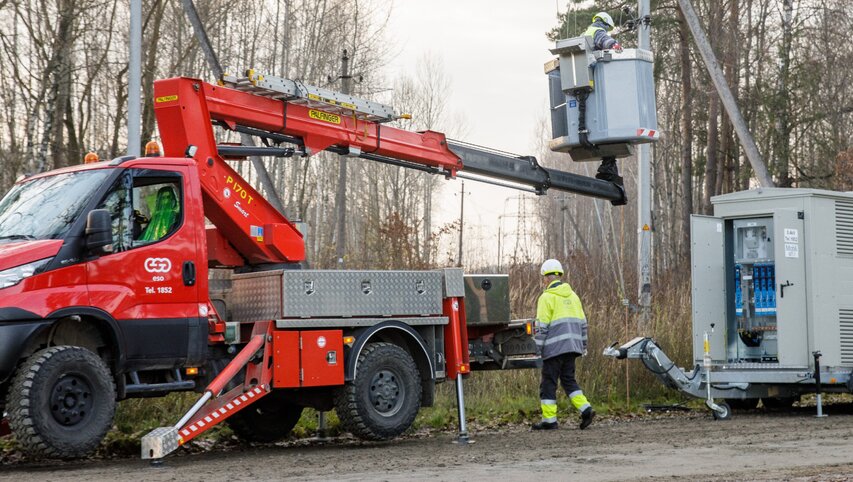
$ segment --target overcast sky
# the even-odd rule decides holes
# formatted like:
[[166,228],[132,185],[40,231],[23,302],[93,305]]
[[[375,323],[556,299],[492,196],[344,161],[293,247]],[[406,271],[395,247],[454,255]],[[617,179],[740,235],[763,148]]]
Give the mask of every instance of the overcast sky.
[[407,73],[413,75],[418,59],[427,51],[442,60],[447,74],[451,81],[450,104],[453,110],[463,113],[467,121],[468,141],[518,153],[530,152],[534,124],[547,112],[547,86],[543,64],[552,57],[548,50],[553,44],[545,38],[545,33],[555,25],[556,5],[555,1],[481,0],[434,0],[426,1],[396,0],[389,21],[389,38],[395,41],[400,52],[389,65],[389,74]]
[[[388,74],[393,77],[403,73],[414,76],[417,61],[424,53],[430,53],[441,60],[452,87],[448,93],[450,110],[462,114],[465,120],[465,141],[513,153],[536,155],[536,125],[548,116],[547,83],[542,65],[552,57],[548,50],[553,44],[545,38],[545,33],[556,25],[557,3],[553,0],[526,1],[510,0],[432,0],[428,1],[396,0],[389,21],[388,38],[394,40],[400,53],[390,62]],[[515,213],[518,191],[466,181],[465,190],[472,194],[465,199],[465,243],[471,238],[472,245],[482,244],[495,255],[499,215]],[[459,180],[445,183],[435,222],[442,223],[457,219],[459,214],[459,196],[451,194],[460,191]],[[514,218],[503,223],[503,233],[511,233],[514,228]],[[504,238],[504,243],[511,243],[515,236]]]

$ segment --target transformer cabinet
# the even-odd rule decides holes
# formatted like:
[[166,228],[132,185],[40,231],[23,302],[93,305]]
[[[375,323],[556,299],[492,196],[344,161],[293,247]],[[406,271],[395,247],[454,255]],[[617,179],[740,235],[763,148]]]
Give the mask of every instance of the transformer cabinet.
[[[710,397],[725,399],[733,407],[755,407],[760,397],[768,407],[789,406],[803,394],[815,391],[815,351],[820,353],[820,376],[823,389],[830,392],[853,392],[853,194],[811,189],[768,188],[734,193],[712,198],[715,216],[692,216],[691,233],[693,371],[674,369],[674,365],[650,338],[637,338],[619,348],[605,350],[605,354],[619,358],[639,358],[669,386],[697,397],[706,397],[708,376],[711,380]],[[704,340],[707,335],[709,343],[707,358]]]
[[[715,322],[717,327],[711,337],[711,355],[714,362],[732,370],[753,368],[788,371],[813,368],[813,351],[821,351],[821,365],[846,371],[846,380],[853,365],[853,194],[817,190],[773,188],[740,192],[713,198],[714,217],[694,216],[692,220],[692,260],[694,361],[701,362],[703,357],[703,333]],[[802,378],[790,373],[779,380],[797,383]]]

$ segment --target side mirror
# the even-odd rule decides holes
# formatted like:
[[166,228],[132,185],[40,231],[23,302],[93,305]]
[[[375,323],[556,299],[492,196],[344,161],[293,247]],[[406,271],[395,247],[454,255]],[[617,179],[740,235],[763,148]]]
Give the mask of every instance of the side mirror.
[[88,212],[85,234],[85,240],[86,248],[90,251],[97,254],[103,254],[111,251],[112,240],[112,220],[109,211],[105,209],[96,209]]

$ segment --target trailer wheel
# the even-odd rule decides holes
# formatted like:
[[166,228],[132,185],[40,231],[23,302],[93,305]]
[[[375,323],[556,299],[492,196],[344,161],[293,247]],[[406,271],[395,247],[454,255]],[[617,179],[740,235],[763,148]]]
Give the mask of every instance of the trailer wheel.
[[303,407],[284,401],[274,393],[265,397],[227,419],[226,423],[239,438],[246,441],[266,443],[275,442],[287,437],[298,422],[303,411]]
[[88,455],[96,449],[112,424],[116,406],[114,382],[109,370],[102,359],[87,349],[73,346],[55,346],[34,353],[17,372],[10,386],[6,407],[11,428],[17,439],[30,455],[57,458],[78,458]]
[[712,410],[713,418],[716,420],[730,420],[732,413],[731,408],[728,403],[724,402],[720,402],[716,404],[723,410],[719,412],[715,410]]
[[421,378],[415,363],[409,354],[398,346],[388,343],[373,343],[366,346],[359,356],[355,379],[338,390],[335,399],[335,408],[343,428],[362,439],[369,440],[385,440],[398,436],[411,426],[419,410],[421,403]]
[[757,408],[759,400],[758,398],[748,398],[744,399],[725,399],[725,402],[734,410],[751,410]]

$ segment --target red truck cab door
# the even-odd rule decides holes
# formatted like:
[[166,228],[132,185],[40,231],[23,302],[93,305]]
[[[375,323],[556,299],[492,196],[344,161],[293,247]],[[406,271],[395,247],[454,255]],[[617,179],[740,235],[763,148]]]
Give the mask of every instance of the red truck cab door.
[[128,168],[107,192],[96,208],[109,210],[112,218],[113,241],[109,253],[87,263],[90,300],[92,306],[105,310],[116,320],[123,334],[122,356],[128,369],[153,369],[178,367],[200,362],[206,353],[208,328],[206,318],[200,314],[200,302],[205,302],[207,295],[206,263],[199,254],[204,253],[204,222],[197,177],[188,166],[160,166],[156,169]]

